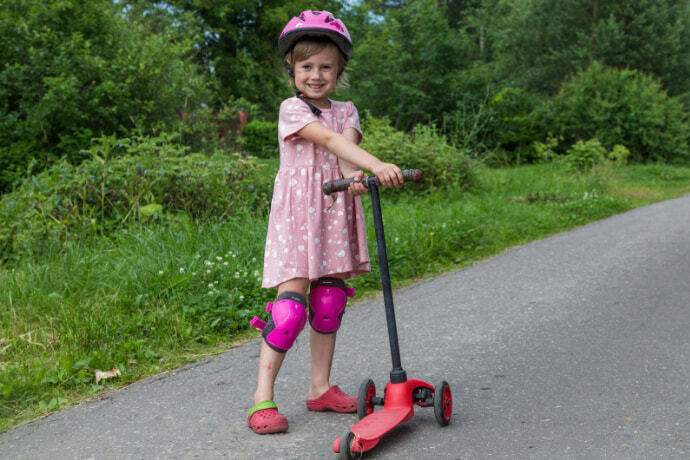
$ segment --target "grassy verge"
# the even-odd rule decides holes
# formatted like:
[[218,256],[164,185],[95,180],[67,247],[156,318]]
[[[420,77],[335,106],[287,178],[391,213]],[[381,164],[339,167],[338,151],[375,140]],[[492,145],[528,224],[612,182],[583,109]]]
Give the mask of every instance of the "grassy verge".
[[[109,389],[114,388],[223,350],[240,340],[257,335],[247,327],[249,317],[259,313],[274,293],[260,288],[266,218],[246,218],[214,223],[175,222],[162,225],[133,225],[115,236],[103,236],[58,248],[38,259],[24,260],[11,269],[0,269],[0,431]],[[483,259],[517,245],[640,206],[690,193],[690,168],[639,166],[600,169],[586,175],[570,174],[552,164],[506,169],[488,169],[480,172],[481,186],[471,192],[437,192],[425,195],[382,196],[392,276],[398,286]],[[375,294],[380,287],[377,270],[352,282],[364,296]],[[97,382],[95,370],[119,369],[121,376]],[[370,254],[375,255],[375,241],[370,227]]]

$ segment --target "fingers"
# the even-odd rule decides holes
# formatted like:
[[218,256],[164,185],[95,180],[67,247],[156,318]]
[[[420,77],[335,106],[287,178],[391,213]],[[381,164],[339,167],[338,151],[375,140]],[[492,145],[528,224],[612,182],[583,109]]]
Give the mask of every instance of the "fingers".
[[348,193],[354,197],[365,194],[369,191],[368,190],[367,187],[362,183],[356,182],[350,185],[348,189]]
[[403,176],[402,172],[399,167],[393,164],[388,163],[383,165],[376,173],[376,176],[379,180],[382,185],[389,187],[394,187],[398,188],[402,187],[403,183]]
[[361,182],[364,176],[364,172],[360,170],[355,172],[351,177],[357,181],[351,184],[348,188],[348,193],[354,197],[364,194],[368,192],[366,185],[362,182]]

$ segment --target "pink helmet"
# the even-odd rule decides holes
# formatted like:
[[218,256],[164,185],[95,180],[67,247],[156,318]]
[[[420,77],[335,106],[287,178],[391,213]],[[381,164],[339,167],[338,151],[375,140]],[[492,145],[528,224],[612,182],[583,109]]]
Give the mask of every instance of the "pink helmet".
[[297,17],[293,17],[286,25],[281,33],[279,40],[279,49],[284,56],[298,40],[306,36],[318,36],[330,38],[337,46],[344,55],[347,61],[351,58],[353,47],[352,40],[346,27],[342,21],[335,18],[329,11],[316,11],[308,10],[303,12]]

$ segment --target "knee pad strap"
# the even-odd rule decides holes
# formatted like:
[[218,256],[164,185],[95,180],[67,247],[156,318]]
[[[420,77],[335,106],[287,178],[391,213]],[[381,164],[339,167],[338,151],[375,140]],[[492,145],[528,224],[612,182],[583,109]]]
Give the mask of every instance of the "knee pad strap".
[[309,297],[309,321],[313,329],[318,332],[327,334],[336,332],[340,327],[348,297],[353,298],[355,290],[347,286],[343,280],[335,278],[322,278],[312,282]]
[[266,309],[271,315],[267,323],[255,316],[250,322],[253,326],[262,331],[262,335],[267,344],[273,349],[278,352],[285,352],[292,347],[297,337],[303,329],[306,323],[307,318],[306,307],[306,298],[301,294],[287,291],[279,295],[275,303],[268,303]]

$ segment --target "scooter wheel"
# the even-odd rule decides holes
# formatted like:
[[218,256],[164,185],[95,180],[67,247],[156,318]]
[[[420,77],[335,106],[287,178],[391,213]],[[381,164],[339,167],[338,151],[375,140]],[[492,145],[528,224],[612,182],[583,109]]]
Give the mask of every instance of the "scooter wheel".
[[340,438],[339,453],[338,458],[347,460],[354,459],[362,455],[361,454],[356,456],[352,449],[354,442],[354,434],[348,429]]
[[357,399],[357,413],[359,420],[374,412],[374,405],[370,399],[376,396],[376,390],[375,385],[372,379],[366,379],[359,387]]
[[452,414],[452,396],[449,384],[445,381],[441,381],[438,385],[435,386],[434,393],[434,409],[435,417],[440,426],[446,426],[449,424]]

